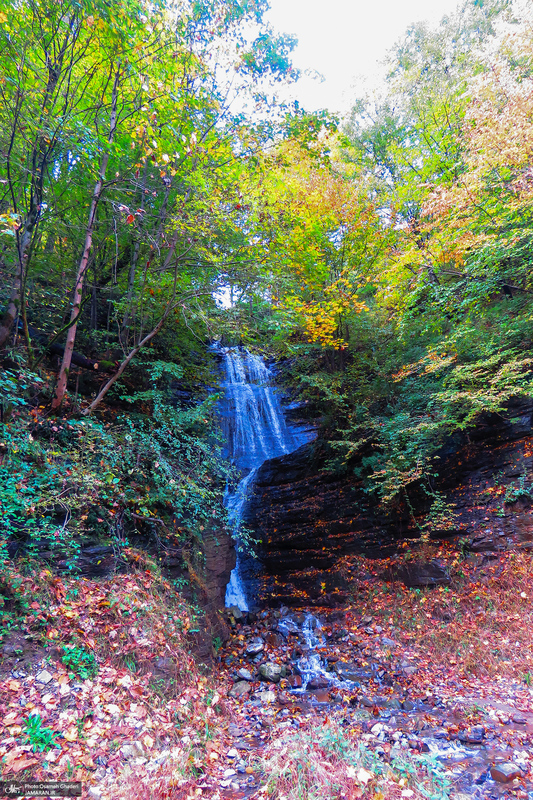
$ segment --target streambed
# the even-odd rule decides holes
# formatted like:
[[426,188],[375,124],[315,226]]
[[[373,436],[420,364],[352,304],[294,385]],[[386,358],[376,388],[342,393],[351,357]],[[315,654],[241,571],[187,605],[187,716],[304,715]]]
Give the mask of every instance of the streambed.
[[235,634],[221,659],[229,678],[229,695],[235,697],[244,716],[255,723],[267,720],[269,729],[299,728],[302,718],[335,716],[367,747],[386,760],[400,759],[403,753],[420,754],[440,765],[440,772],[450,784],[452,795],[483,799],[510,796],[533,798],[533,784],[530,771],[533,736],[533,694],[527,686],[510,682],[495,684],[470,681],[468,694],[461,691],[460,682],[443,673],[440,680],[406,648],[389,636],[367,616],[357,620],[348,612],[337,610],[318,615],[311,611],[265,610],[253,620],[235,608],[229,611]]

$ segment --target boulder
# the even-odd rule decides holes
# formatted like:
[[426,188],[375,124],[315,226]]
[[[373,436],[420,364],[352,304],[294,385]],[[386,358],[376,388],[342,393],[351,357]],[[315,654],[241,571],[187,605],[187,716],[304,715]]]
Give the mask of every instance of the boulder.
[[262,680],[273,683],[278,683],[282,675],[282,666],[274,663],[268,662],[259,666],[259,673],[262,679]]
[[418,561],[410,563],[394,564],[382,573],[381,577],[387,581],[400,581],[410,588],[441,585],[450,583],[450,576],[447,567],[436,558],[428,562]]
[[247,656],[252,657],[259,655],[264,649],[264,643],[260,640],[255,640],[247,646],[245,651]]
[[522,775],[520,768],[510,761],[506,763],[498,764],[492,766],[490,771],[492,779],[501,783],[506,783],[510,782],[516,778],[520,778]]
[[325,676],[321,675],[314,676],[308,683],[306,687],[310,690],[321,690],[327,688],[329,685],[329,681]]
[[246,680],[242,680],[235,683],[231,688],[228,693],[230,697],[238,698],[243,696],[250,692],[251,688],[250,682]]

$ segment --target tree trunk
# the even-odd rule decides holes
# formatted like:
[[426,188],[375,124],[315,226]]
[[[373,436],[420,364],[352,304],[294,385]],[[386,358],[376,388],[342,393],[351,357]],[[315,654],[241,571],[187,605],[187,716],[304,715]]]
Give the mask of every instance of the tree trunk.
[[14,323],[18,315],[21,301],[25,269],[29,253],[29,248],[33,234],[38,221],[40,204],[35,196],[34,200],[25,221],[23,231],[18,243],[18,253],[17,266],[13,280],[12,289],[5,313],[0,328],[0,349],[4,346],[8,339]]
[[[175,305],[177,281],[177,267],[175,267],[174,284],[172,295],[159,321],[155,326],[130,352],[121,364],[115,375],[113,375],[100,391],[94,401],[82,412],[84,416],[88,415],[96,408],[112,386],[121,376],[128,365],[138,352],[158,334]],[[163,264],[162,271],[166,270],[170,264],[174,256],[177,245],[178,233],[176,231],[169,251]]]
[[112,386],[121,376],[128,365],[138,352],[158,334],[162,327],[168,315],[168,311],[160,320],[156,327],[139,342],[130,352],[124,360],[115,374],[111,377],[100,391],[95,399],[91,403],[82,413],[85,416],[89,415],[96,408]]
[[[109,148],[107,148],[102,157],[99,172],[99,178],[94,188],[87,225],[84,245],[78,269],[74,290],[73,301],[70,319],[72,323],[68,329],[65,349],[57,383],[55,396],[52,402],[52,410],[57,411],[61,406],[65,396],[76,335],[77,325],[76,319],[79,315],[79,311],[82,300],[84,282],[88,267],[98,205],[102,195],[109,157]],[[117,125],[117,108],[118,88],[120,73],[120,65],[118,65],[112,92],[112,100],[108,138],[108,144],[111,145],[114,139]]]
[[[9,300],[0,327],[0,349],[4,347],[10,335],[11,330],[17,317],[24,293],[24,286],[31,242],[39,220],[42,202],[46,167],[52,159],[56,141],[55,136],[50,143],[42,136],[38,136],[33,146],[30,157],[31,169],[31,185],[29,207],[21,232],[17,230],[17,264]],[[48,72],[48,81],[44,94],[40,120],[41,125],[49,112],[48,105],[56,90],[62,73],[64,57],[73,34],[70,30],[66,35],[55,62],[51,61],[47,54],[46,61]],[[11,157],[15,140],[17,127],[22,105],[21,100],[15,112],[7,155],[6,166],[14,212],[18,214],[18,209],[11,174]]]

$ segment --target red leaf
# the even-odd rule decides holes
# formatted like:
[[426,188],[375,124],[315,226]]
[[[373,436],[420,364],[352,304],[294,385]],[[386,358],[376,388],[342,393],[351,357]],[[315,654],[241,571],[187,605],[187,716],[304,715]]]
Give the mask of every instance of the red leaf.
[[134,222],[135,218],[135,217],[133,214],[129,214],[126,219],[126,223],[128,224],[132,224]]

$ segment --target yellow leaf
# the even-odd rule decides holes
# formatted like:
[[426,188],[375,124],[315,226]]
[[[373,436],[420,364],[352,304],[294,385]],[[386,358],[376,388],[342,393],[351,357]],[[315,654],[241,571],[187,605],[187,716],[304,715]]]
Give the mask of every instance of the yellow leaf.
[[70,742],[75,742],[78,738],[78,732],[77,728],[72,727],[65,731],[63,735],[64,739]]

